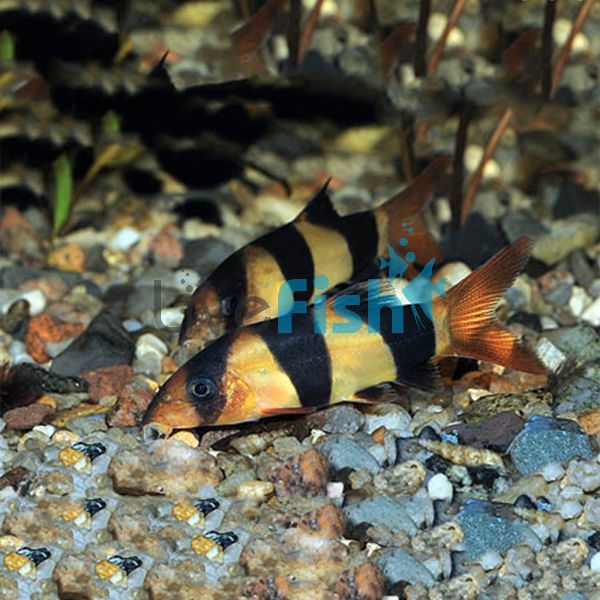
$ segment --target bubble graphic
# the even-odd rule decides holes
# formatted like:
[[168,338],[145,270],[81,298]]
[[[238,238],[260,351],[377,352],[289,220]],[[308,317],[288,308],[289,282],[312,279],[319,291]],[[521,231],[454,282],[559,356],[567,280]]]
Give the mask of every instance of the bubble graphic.
[[323,290],[328,288],[329,282],[328,278],[324,275],[317,275],[314,279],[314,286],[316,289]]
[[416,258],[416,256],[414,252],[408,252],[406,255],[406,260],[410,262],[413,262]]
[[399,241],[400,246],[406,246],[408,244],[408,240],[405,238],[401,238]]
[[410,234],[414,233],[414,229],[411,227],[409,228],[407,229],[409,230],[407,230],[409,234]]

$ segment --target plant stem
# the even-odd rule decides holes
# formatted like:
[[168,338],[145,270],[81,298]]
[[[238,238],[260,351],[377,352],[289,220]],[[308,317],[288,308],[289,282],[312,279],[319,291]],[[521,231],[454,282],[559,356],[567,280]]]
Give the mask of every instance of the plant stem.
[[431,0],[421,0],[420,5],[415,44],[414,51],[414,72],[416,77],[421,77],[426,74],[427,66],[426,60],[427,48],[427,30],[431,9]]
[[484,153],[476,170],[472,176],[462,201],[461,216],[461,224],[464,225],[467,216],[472,206],[478,188],[480,184],[485,166],[492,156],[505,130],[509,123],[513,113],[511,108],[507,108],[495,128],[487,143]]
[[448,19],[444,31],[434,47],[429,58],[426,71],[427,75],[433,75],[436,71],[442,56],[451,30],[455,27],[464,8],[466,0],[456,0]]
[[581,31],[586,19],[594,4],[595,0],[583,0],[568,37],[559,53],[552,72],[552,83],[549,96],[551,100],[554,96],[560,83],[564,69],[571,51],[574,40],[577,34]]
[[542,47],[540,63],[541,71],[541,85],[543,98],[547,100],[549,97],[552,84],[552,65],[553,43],[553,28],[555,20],[556,8],[556,0],[546,0],[544,19],[542,34]]

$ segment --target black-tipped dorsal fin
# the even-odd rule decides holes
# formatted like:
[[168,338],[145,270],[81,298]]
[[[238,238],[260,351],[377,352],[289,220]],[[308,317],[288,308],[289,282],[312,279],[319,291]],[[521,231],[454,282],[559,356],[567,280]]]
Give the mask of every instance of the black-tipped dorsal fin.
[[334,207],[328,192],[328,187],[332,178],[329,178],[322,188],[308,203],[298,218],[300,220],[305,220],[316,224],[329,222],[341,219]]

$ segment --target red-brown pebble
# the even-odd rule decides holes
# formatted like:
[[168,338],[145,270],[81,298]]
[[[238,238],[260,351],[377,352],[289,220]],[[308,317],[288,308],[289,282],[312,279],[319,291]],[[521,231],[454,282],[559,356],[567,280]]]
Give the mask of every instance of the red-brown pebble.
[[72,337],[76,336],[83,331],[85,325],[78,323],[67,323],[48,313],[43,313],[34,317],[30,320],[26,336],[25,337],[25,343],[28,354],[38,363],[46,363],[50,358],[47,352],[47,344],[50,342],[60,342]]
[[343,536],[347,527],[347,519],[341,510],[333,504],[328,503],[302,516],[297,526],[301,530],[319,535],[321,537],[329,539],[336,539]]
[[59,276],[54,274],[50,274],[45,276],[29,280],[23,283],[20,287],[23,290],[28,290],[35,289],[40,290],[49,301],[56,301],[61,299],[69,290],[67,283]]
[[108,424],[111,426],[138,426],[144,413],[151,401],[153,396],[153,391],[144,383],[137,381],[132,381],[124,386],[118,395],[118,401],[115,411],[110,414],[108,418]]
[[327,459],[319,450],[311,448],[286,460],[271,476],[271,480],[275,485],[277,496],[287,496],[297,494],[314,496],[325,493],[330,471],[330,465]]
[[86,258],[84,251],[78,244],[72,242],[64,245],[52,251],[48,258],[48,264],[60,270],[66,271],[85,272]]
[[82,373],[82,377],[87,380],[89,385],[88,392],[91,402],[97,402],[105,396],[112,395],[117,395],[124,389],[125,385],[132,381],[133,371],[131,365],[112,365],[93,370],[86,371]]
[[32,226],[21,214],[15,206],[6,206],[3,211],[0,221],[0,247],[8,253],[21,256],[25,255],[32,256],[37,255],[40,249],[41,245],[39,237],[36,235]]
[[177,267],[180,263],[183,257],[183,250],[181,244],[172,232],[173,225],[163,228],[152,240],[150,246],[156,262],[165,266],[173,268]]
[[283,577],[261,577],[256,581],[246,585],[241,592],[243,598],[247,598],[251,600],[288,600],[289,588],[289,582]]
[[2,417],[6,424],[7,429],[18,430],[28,430],[43,422],[45,418],[54,413],[53,407],[45,403],[35,403],[28,406],[20,407],[5,412]]
[[336,600],[379,600],[383,597],[384,591],[384,578],[379,568],[370,562],[365,562],[357,566],[344,572],[339,578],[335,586],[334,596]]

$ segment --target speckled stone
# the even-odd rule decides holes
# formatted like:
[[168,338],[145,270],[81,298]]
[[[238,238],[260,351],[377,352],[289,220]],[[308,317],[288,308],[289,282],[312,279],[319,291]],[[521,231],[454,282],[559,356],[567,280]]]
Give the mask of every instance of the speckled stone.
[[374,474],[380,471],[380,467],[375,458],[366,450],[360,445],[349,438],[340,436],[331,436],[319,447],[330,462],[334,469],[339,470],[346,468],[350,468],[356,470],[363,469],[367,469]]
[[501,512],[501,505],[496,505],[483,501],[469,499],[463,506],[458,516],[458,520],[464,533],[465,554],[468,560],[473,560],[491,550],[503,552],[521,542],[526,542],[537,550],[541,549],[541,541],[529,527],[515,520],[511,520]]
[[416,534],[417,528],[409,513],[398,501],[391,497],[387,496],[378,496],[347,507],[344,512],[352,524],[357,525],[361,523],[368,523],[372,525],[384,525],[394,532],[405,531],[412,535]]
[[420,583],[424,584],[428,588],[433,586],[435,582],[433,575],[424,565],[411,555],[403,550],[394,549],[384,551],[374,559],[375,564],[382,570],[384,577],[389,585],[395,584],[401,581],[405,581],[413,584]]
[[517,470],[524,475],[530,474],[550,463],[557,462],[562,463],[577,457],[588,459],[592,457],[592,447],[589,439],[576,422],[563,419],[556,419],[538,416],[530,418],[525,427],[517,436],[509,446],[508,451]]

